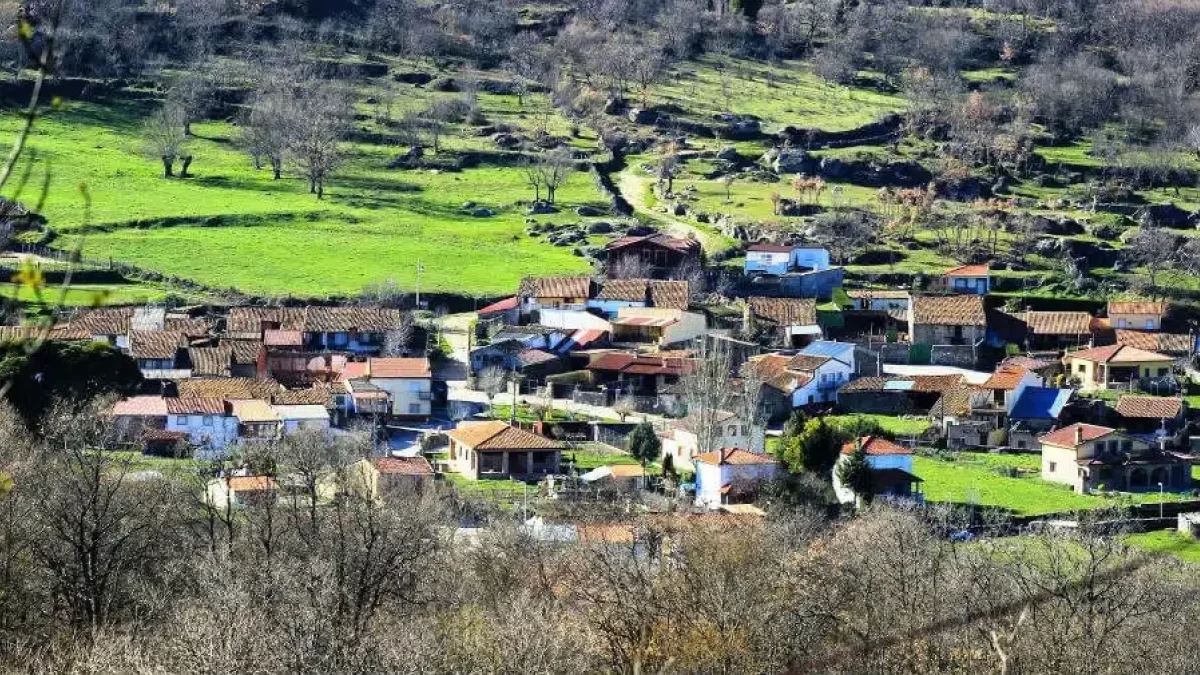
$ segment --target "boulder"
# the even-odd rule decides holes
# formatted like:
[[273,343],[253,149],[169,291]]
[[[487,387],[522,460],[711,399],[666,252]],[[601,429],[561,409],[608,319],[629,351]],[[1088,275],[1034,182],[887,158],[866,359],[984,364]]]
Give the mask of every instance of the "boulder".
[[542,215],[558,213],[559,209],[555,206],[545,201],[537,201],[531,205],[527,212],[528,215]]
[[443,77],[433,81],[431,85],[434,90],[441,92],[459,92],[459,87],[455,80],[452,78]]
[[647,125],[654,124],[659,121],[660,116],[658,112],[651,109],[633,108],[628,111],[628,120],[634,123]]
[[802,150],[784,149],[779,152],[770,166],[778,174],[807,174],[814,173],[821,163]]
[[671,207],[669,214],[679,217],[687,215],[687,207],[685,204],[677,203]]
[[419,72],[402,72],[393,74],[393,79],[402,83],[417,85],[423,85],[427,84],[433,80],[433,76],[431,74]]
[[657,231],[654,228],[644,224],[638,224],[628,228],[627,233],[626,231],[627,236],[646,236],[652,234]]
[[622,98],[610,98],[605,101],[603,108],[603,113],[609,115],[618,115],[624,112],[627,107],[627,102]]
[[486,218],[491,217],[495,215],[495,211],[485,207],[474,209],[471,213],[471,215],[476,218]]
[[613,232],[613,225],[606,221],[599,221],[591,223],[586,230],[590,234],[607,234]]
[[726,131],[726,137],[735,140],[748,140],[756,138],[761,134],[761,125],[757,119],[745,118],[740,118],[730,123]]
[[577,208],[576,211],[577,215],[581,217],[598,217],[605,214],[602,210],[595,207],[585,205]]
[[720,160],[737,163],[736,162],[740,161],[740,157],[735,147],[731,146],[726,146],[716,153],[716,158]]
[[473,201],[467,201],[462,204],[461,208],[464,210],[471,210],[476,207],[476,203]]
[[1044,238],[1039,240],[1034,244],[1034,249],[1037,254],[1046,257],[1053,257],[1059,253],[1062,245],[1061,240],[1054,238]]
[[816,173],[827,179],[836,180],[844,179],[850,176],[853,172],[852,167],[841,159],[830,157],[820,159],[819,167]]
[[1168,228],[1189,228],[1197,224],[1198,214],[1187,211],[1171,203],[1155,204],[1144,207],[1142,215],[1143,223],[1149,223]]
[[494,144],[501,148],[508,149],[513,149],[520,145],[521,142],[519,138],[511,134],[505,133],[497,133],[492,136],[492,140]]

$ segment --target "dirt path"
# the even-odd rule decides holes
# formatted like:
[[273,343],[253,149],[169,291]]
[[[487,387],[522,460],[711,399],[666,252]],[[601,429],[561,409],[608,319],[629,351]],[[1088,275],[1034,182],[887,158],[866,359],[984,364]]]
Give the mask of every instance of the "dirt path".
[[633,208],[635,212],[663,225],[666,232],[674,236],[685,238],[694,235],[708,251],[720,250],[728,247],[728,242],[719,234],[660,212],[654,211],[647,205],[645,198],[646,187],[651,178],[639,174],[632,169],[627,168],[618,175],[617,186],[621,194]]
[[444,380],[449,388],[466,388],[468,373],[467,363],[469,359],[469,343],[468,333],[470,323],[477,316],[473,313],[467,313],[444,316],[438,320],[443,335],[452,348],[452,354],[437,365],[437,378]]

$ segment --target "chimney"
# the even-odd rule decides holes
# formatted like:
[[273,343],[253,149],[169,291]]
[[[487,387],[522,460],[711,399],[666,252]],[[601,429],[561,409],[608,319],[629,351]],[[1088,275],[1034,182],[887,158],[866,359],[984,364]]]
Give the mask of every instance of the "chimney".
[[1083,427],[1080,423],[1075,426],[1075,445],[1077,446],[1083,444]]

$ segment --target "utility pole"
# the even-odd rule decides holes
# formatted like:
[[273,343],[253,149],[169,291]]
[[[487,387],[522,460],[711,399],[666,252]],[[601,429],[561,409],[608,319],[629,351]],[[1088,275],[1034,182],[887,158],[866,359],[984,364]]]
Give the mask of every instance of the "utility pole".
[[421,299],[420,295],[421,283],[421,276],[424,271],[424,267],[422,261],[418,259],[416,267],[416,308],[421,309]]

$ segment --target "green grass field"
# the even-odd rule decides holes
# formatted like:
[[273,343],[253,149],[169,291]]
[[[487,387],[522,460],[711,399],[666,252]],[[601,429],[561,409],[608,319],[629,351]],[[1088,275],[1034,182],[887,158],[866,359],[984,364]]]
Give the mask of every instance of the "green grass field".
[[1193,563],[1200,563],[1200,541],[1191,538],[1172,530],[1162,530],[1131,535],[1125,539],[1129,545],[1152,552],[1172,555],[1186,562]]
[[[1122,493],[1115,495],[1079,495],[1066,486],[1044,481],[1039,477],[1040,459],[1039,455],[1000,455],[962,452],[954,462],[920,456],[914,457],[914,473],[925,481],[923,486],[927,502],[969,503],[1009,510],[1018,515],[1035,515],[1140,503],[1158,503],[1159,493]],[[1001,475],[998,470],[1015,470],[1020,473],[1015,477]],[[1179,501],[1182,496],[1167,492],[1166,501]]]
[[[144,156],[138,137],[140,119],[150,108],[132,102],[111,106],[76,103],[41,120],[30,145],[35,177],[48,167],[52,184],[43,212],[61,234],[57,246],[72,247],[83,235],[83,254],[89,258],[118,260],[214,286],[264,294],[326,295],[355,293],[371,283],[392,279],[412,289],[418,259],[425,264],[422,288],[484,295],[511,292],[523,275],[586,272],[589,266],[566,247],[554,247],[524,235],[524,212],[513,203],[533,197],[518,168],[488,167],[453,173],[428,170],[400,171],[386,168],[396,150],[381,145],[351,145],[345,166],[330,182],[326,199],[317,201],[301,178],[290,174],[274,182],[267,171],[255,171],[248,156],[237,148],[237,129],[221,121],[195,125],[193,179],[162,179],[158,163]],[[565,210],[583,204],[605,206],[590,176],[577,171],[559,191],[559,203]],[[460,208],[468,200],[497,211],[495,218],[472,218]],[[18,121],[11,115],[0,118],[0,134],[12,134]],[[91,196],[90,218],[86,214],[80,184]]]
[[[150,302],[159,302],[169,297],[187,297],[167,286],[157,284],[129,283],[127,284],[72,284],[64,293],[62,287],[51,285],[44,290],[40,300],[49,305],[62,305],[74,307],[81,307],[107,305],[135,305]],[[29,287],[8,283],[0,285],[0,293],[7,298],[14,298],[21,303],[37,303],[39,299]]]
[[923,434],[929,427],[929,419],[917,418],[908,419],[892,416],[868,414],[859,414],[857,415],[831,415],[826,417],[827,422],[836,425],[841,425],[857,419],[875,423],[886,432],[896,436],[905,437]]

